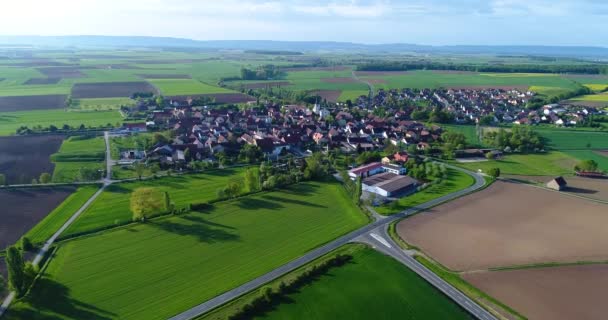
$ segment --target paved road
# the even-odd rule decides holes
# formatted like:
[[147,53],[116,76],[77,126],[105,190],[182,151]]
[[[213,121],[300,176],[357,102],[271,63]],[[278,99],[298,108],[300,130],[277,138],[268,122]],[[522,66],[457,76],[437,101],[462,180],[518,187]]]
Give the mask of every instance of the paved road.
[[389,236],[387,226],[383,225],[368,233],[359,237],[354,241],[370,244],[377,250],[391,256],[409,268],[431,284],[478,319],[483,320],[498,320],[495,316],[486,310],[438,276],[414,259],[410,252],[403,251],[393,239]]
[[[454,193],[438,198],[416,207],[411,208],[393,216],[387,217],[372,223],[339,238],[298,258],[255,279],[207,301],[171,318],[170,320],[187,320],[192,319],[226,303],[277,278],[306,264],[346,244],[379,228],[386,229],[389,224],[395,221],[415,213],[435,206],[444,202],[449,201],[482,188],[485,183],[483,177],[479,175],[460,168],[449,166],[451,168],[469,174],[475,178],[475,182],[472,186]],[[472,304],[478,308],[482,309],[470,300],[466,302]],[[479,318],[483,320],[494,319],[494,317],[487,318]]]
[[[114,182],[111,179],[111,164],[112,162],[110,152],[109,136],[108,132],[104,132],[104,136],[106,145],[106,160],[108,165],[107,170],[107,175],[103,180],[103,186],[90,198],[87,201],[82,207],[77,210],[63,226],[48,239],[39,251],[32,262],[34,265],[38,265],[59,236],[84,212],[104,190],[108,186]],[[5,299],[0,307],[0,318],[2,316],[12,302],[15,297],[14,292],[11,292]]]

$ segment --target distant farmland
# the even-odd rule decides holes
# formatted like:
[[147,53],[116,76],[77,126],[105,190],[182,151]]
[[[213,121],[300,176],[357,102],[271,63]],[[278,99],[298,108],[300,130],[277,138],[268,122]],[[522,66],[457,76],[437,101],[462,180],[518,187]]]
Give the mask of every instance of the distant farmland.
[[36,95],[32,96],[22,96],[0,97],[0,112],[25,111],[33,110],[56,109],[60,109],[66,107],[67,95]]
[[54,166],[50,159],[51,155],[58,151],[65,136],[55,135],[46,135],[44,136],[26,136],[0,137],[0,173],[5,174],[8,184],[27,184],[31,183],[32,179],[38,179],[42,173],[46,173],[53,174]]
[[154,93],[156,92],[155,88],[146,82],[112,82],[110,83],[83,83],[75,84],[72,90],[72,95],[74,99],[91,98],[102,98],[125,97],[130,97],[135,93],[140,92],[149,92]]

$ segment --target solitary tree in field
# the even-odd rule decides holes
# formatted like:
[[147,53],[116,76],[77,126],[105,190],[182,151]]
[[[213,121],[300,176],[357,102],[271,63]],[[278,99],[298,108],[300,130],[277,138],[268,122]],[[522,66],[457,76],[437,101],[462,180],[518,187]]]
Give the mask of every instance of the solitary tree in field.
[[141,180],[145,170],[145,166],[143,163],[139,162],[138,162],[134,164],[134,169],[136,173],[139,180]]
[[493,167],[495,168],[490,168],[488,171],[488,175],[494,178],[498,178],[499,177],[501,173],[500,168],[499,168]]
[[248,192],[254,192],[258,190],[260,185],[259,178],[256,174],[254,170],[255,169],[249,168],[251,169],[247,169],[244,173],[244,183]]
[[39,178],[39,182],[42,184],[46,184],[51,182],[51,176],[50,174],[45,172],[46,173],[42,173]]
[[24,268],[25,266],[22,254],[16,247],[12,246],[7,249],[6,262],[8,270],[9,284],[10,289],[16,292],[17,295],[20,296],[24,293],[25,289],[24,282]]
[[167,195],[155,188],[145,187],[147,188],[138,188],[131,194],[130,203],[130,207],[132,214],[133,221],[142,221],[154,214],[157,214],[165,212],[170,209],[167,206]]
[[596,161],[592,160],[584,160],[579,163],[574,167],[575,171],[592,172],[596,172],[598,169],[598,164]]

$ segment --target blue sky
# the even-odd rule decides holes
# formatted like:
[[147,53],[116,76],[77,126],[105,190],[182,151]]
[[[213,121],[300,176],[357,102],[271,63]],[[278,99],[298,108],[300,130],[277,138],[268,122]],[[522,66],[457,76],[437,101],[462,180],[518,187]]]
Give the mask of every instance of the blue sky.
[[202,0],[19,0],[6,2],[0,14],[0,35],[70,35],[81,34],[166,36],[210,40],[234,39],[269,40],[344,41],[366,43],[412,43],[438,45],[461,44],[495,44],[592,45],[608,47],[608,1],[600,0],[462,0],[458,1],[438,0],[399,1],[395,0],[337,0],[333,1],[301,0],[276,1],[272,0]]

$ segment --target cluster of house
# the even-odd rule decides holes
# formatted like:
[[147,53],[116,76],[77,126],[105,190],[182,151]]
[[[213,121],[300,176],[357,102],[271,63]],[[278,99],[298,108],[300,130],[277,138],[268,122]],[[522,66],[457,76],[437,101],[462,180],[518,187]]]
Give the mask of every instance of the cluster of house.
[[[544,123],[553,124],[560,126],[575,125],[590,115],[602,113],[597,108],[567,104],[552,104],[544,106],[541,110],[527,110],[526,106],[529,100],[535,96],[534,92],[515,89],[466,89],[430,89],[416,90],[410,89],[382,91],[371,101],[371,105],[385,105],[391,100],[404,101],[410,101],[414,104],[425,105],[432,107],[441,107],[453,113],[457,123],[477,123],[486,116],[492,116],[494,123],[534,124]],[[362,96],[357,102],[362,105],[367,105],[370,101]]]
[[301,157],[308,150],[322,150],[338,148],[347,153],[370,151],[385,148],[387,143],[395,145],[415,145],[420,150],[424,150],[440,138],[443,129],[437,125],[428,127],[421,123],[409,120],[405,113],[398,112],[388,117],[378,117],[369,112],[351,112],[338,106],[323,108],[318,104],[311,108],[300,105],[269,105],[243,110],[232,108],[213,109],[183,106],[151,113],[146,123],[124,125],[122,132],[141,132],[147,127],[152,126],[159,130],[172,130],[174,138],[168,143],[154,146],[154,150],[148,150],[147,158],[168,164],[185,162],[189,159],[196,160],[213,160],[219,152],[235,155],[247,144],[259,147],[266,157],[275,158],[287,151]]
[[418,184],[418,181],[406,175],[407,170],[403,165],[408,159],[408,154],[404,152],[400,152],[388,157],[383,158],[381,162],[372,163],[349,170],[348,175],[353,179],[362,178],[362,189],[363,191],[375,194],[385,198],[394,198],[406,195],[415,191]]

